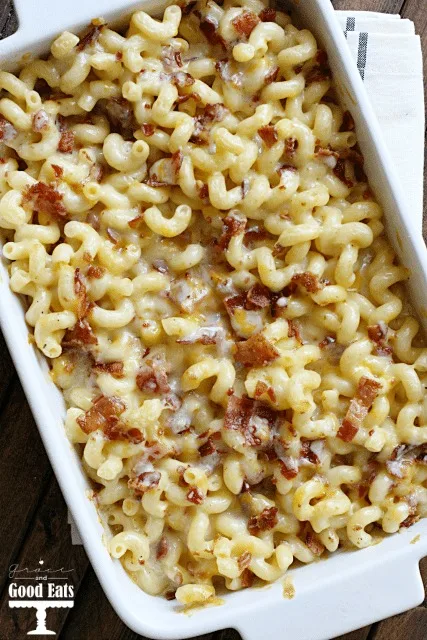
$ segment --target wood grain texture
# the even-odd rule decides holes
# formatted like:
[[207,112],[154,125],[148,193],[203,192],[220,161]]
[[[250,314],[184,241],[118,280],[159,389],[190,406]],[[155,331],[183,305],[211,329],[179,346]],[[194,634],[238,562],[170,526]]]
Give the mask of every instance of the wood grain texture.
[[[48,612],[48,624],[58,632],[57,638],[63,640],[144,640],[125,626],[115,613],[104,595],[82,547],[72,547],[66,517],[66,508],[20,386],[4,342],[0,336],[0,513],[8,515],[0,521],[0,539],[2,544],[0,558],[0,593],[7,583],[7,567],[15,561],[32,566],[41,558],[55,566],[73,567],[73,578],[77,591],[74,608]],[[337,640],[427,640],[427,610],[425,601],[424,606],[376,624],[342,636]],[[426,63],[427,45],[427,0],[332,0],[334,8],[344,10],[367,10],[399,13],[415,22],[416,32],[420,34]],[[23,610],[10,610],[6,606],[4,589],[0,599],[0,640],[19,640],[26,637],[30,622]],[[0,33],[7,36],[16,30],[17,20],[11,0],[0,0]],[[229,629],[199,637],[194,640],[239,640],[240,636],[235,630]],[[427,558],[419,563],[425,587],[427,587]],[[424,237],[427,238],[427,210],[425,206],[424,214]],[[264,637],[258,640],[286,640],[284,635],[279,638]],[[30,613],[31,621],[33,626],[34,614]]]

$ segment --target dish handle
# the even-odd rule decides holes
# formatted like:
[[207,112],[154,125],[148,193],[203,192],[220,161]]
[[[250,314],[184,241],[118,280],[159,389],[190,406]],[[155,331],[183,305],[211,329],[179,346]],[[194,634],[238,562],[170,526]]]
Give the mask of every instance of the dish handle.
[[410,609],[424,601],[424,590],[417,559],[404,553],[390,560],[372,565],[361,565],[356,574],[349,573],[348,583],[344,589],[337,587],[325,580],[323,584],[302,585],[301,593],[298,593],[298,575],[295,581],[295,596],[290,600],[284,599],[267,608],[248,611],[235,626],[244,640],[281,640],[285,638],[298,638],[298,640],[326,640]]

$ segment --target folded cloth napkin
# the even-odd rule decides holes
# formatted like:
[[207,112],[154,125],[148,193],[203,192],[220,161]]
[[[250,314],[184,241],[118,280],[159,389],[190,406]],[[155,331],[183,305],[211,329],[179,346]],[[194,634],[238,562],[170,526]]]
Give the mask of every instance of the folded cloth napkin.
[[[416,35],[413,22],[396,15],[359,11],[335,11],[345,34],[350,50],[356,62],[383,132],[387,146],[397,167],[414,215],[419,222],[420,231],[422,229],[423,207],[424,131],[425,127],[424,115],[423,72],[420,38]],[[70,525],[72,544],[81,544],[81,540],[76,526],[69,513],[68,520]]]

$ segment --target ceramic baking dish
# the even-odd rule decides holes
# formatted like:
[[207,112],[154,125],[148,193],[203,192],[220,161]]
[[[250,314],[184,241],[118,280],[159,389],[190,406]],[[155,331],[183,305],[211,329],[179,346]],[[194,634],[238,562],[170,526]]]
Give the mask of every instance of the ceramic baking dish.
[[[1,263],[0,302],[1,326],[30,405],[66,501],[77,524],[87,552],[108,599],[122,620],[137,633],[157,639],[181,639],[228,627],[236,628],[245,640],[292,638],[296,640],[325,640],[413,607],[423,601],[424,593],[418,565],[420,558],[427,554],[427,519],[367,549],[337,554],[330,559],[290,571],[295,589],[295,597],[290,600],[283,596],[283,581],[261,589],[250,589],[224,596],[224,604],[195,611],[191,616],[180,613],[176,603],[147,595],[130,580],[118,560],[111,559],[103,542],[103,531],[94,506],[87,496],[89,487],[77,456],[66,438],[63,426],[65,409],[61,394],[49,380],[47,364],[28,342],[28,330],[20,300],[9,290],[6,266]],[[389,236],[401,260],[412,271],[409,286],[413,304],[423,322],[427,325],[427,251],[407,203],[404,190],[392,165],[361,79],[334,14],[330,0],[289,0],[284,7],[292,10],[295,19],[313,32],[327,52],[343,102],[353,115],[370,182],[385,211]],[[161,12],[165,4],[149,0],[41,0],[15,0],[19,21],[18,31],[0,43],[0,60],[3,68],[15,70],[24,55],[43,53],[56,34],[64,29],[80,29],[94,17],[102,16],[111,22],[123,19],[138,7],[154,14]]]

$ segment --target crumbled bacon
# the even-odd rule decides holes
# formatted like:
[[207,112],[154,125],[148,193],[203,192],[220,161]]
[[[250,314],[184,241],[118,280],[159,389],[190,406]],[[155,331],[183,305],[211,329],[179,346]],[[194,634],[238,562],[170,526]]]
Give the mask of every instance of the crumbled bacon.
[[261,333],[253,334],[248,340],[236,343],[237,350],[235,356],[235,360],[247,367],[261,367],[265,366],[278,358],[281,355],[271,342]]
[[226,42],[218,32],[218,24],[215,20],[208,16],[207,16],[200,19],[200,29],[207,40],[211,45],[220,44],[226,50]]
[[250,517],[248,523],[248,529],[251,535],[256,535],[264,531],[274,528],[277,524],[278,520],[277,515],[278,511],[277,507],[270,507],[264,509],[260,514]]
[[255,576],[252,571],[250,571],[247,567],[242,573],[240,577],[241,579],[241,584],[242,588],[250,588],[253,584],[255,577]]
[[346,415],[337,434],[339,438],[346,442],[352,441],[357,433],[370,409],[381,387],[380,383],[370,378],[362,376],[359,381],[355,397],[351,401]]
[[62,201],[63,195],[51,186],[42,182],[38,182],[27,187],[23,193],[23,202],[29,203],[33,208],[34,212],[40,213],[44,213],[60,220],[65,220],[68,214]]
[[276,20],[276,12],[277,11],[272,8],[269,7],[265,8],[259,13],[259,17],[262,22],[275,22]]
[[355,128],[355,123],[353,118],[350,112],[348,110],[344,112],[341,126],[340,128],[340,132],[344,132],[353,131]]
[[183,160],[183,154],[181,150],[178,150],[172,154],[171,158],[171,162],[175,177],[177,180],[179,173]]
[[144,219],[144,218],[143,214],[141,214],[132,219],[128,222],[128,226],[132,229],[133,229],[137,228]]
[[270,148],[276,143],[278,139],[278,135],[275,126],[271,125],[267,125],[258,129],[258,133],[266,145],[266,146]]
[[86,276],[89,278],[99,279],[102,278],[105,273],[105,269],[102,267],[94,265],[90,265],[87,270]]
[[308,531],[305,539],[305,543],[312,553],[316,556],[320,556],[325,551],[325,547],[320,541],[314,533],[310,531]]
[[197,144],[208,144],[208,125],[213,124],[211,123],[222,121],[227,113],[226,107],[222,104],[206,104],[202,114],[196,116],[194,128],[190,141]]
[[191,487],[186,496],[187,500],[192,503],[196,505],[202,504],[203,500],[203,496],[197,487]]
[[156,554],[156,559],[159,560],[163,558],[167,555],[169,549],[167,539],[163,536],[162,536],[158,544]]
[[98,343],[96,336],[94,335],[91,327],[87,320],[78,320],[72,329],[67,330],[62,341],[63,348],[79,348]]
[[143,123],[141,126],[142,133],[147,137],[151,137],[154,133],[156,129],[156,127],[152,124],[147,123]]
[[124,367],[123,362],[119,361],[113,361],[115,362],[102,363],[98,363],[98,362],[93,365],[93,369],[98,373],[108,373],[115,378],[124,378]]
[[299,144],[297,139],[290,137],[285,140],[285,148],[284,150],[286,155],[291,158],[294,156],[295,152],[297,149]]
[[135,477],[128,479],[128,485],[129,489],[133,490],[137,494],[142,494],[152,489],[156,488],[159,484],[161,477],[160,471],[147,471],[142,473]]
[[247,37],[249,37],[256,25],[260,22],[260,18],[254,13],[251,11],[245,10],[234,18],[232,22],[234,28],[238,34]]
[[6,142],[11,140],[17,136],[17,131],[11,122],[10,122],[2,116],[0,114],[0,139]]
[[280,70],[278,66],[273,66],[266,74],[264,78],[264,85],[268,85],[276,81]]
[[413,514],[409,516],[400,524],[401,527],[408,528],[420,520],[420,515]]
[[32,127],[34,132],[41,132],[47,128],[49,123],[49,119],[47,114],[45,110],[41,109],[33,114],[32,121]]
[[96,25],[90,25],[89,29],[86,33],[80,40],[76,47],[76,52],[80,52],[86,48],[86,46],[89,46],[96,42],[102,29],[102,26]]
[[58,151],[64,153],[72,153],[74,146],[74,133],[71,131],[62,131],[60,139],[58,145]]
[[100,107],[104,112],[110,123],[112,132],[119,133],[126,139],[133,139],[133,132],[138,129],[138,125],[135,119],[133,108],[131,103],[123,97],[117,98],[109,98],[108,100],[102,101]]
[[270,305],[270,293],[269,289],[260,283],[256,283],[248,290],[246,300],[246,304],[252,308],[259,309],[267,307]]
[[330,336],[326,336],[319,344],[319,348],[321,349],[325,349],[326,348],[330,345],[336,342],[336,340],[334,337]]
[[56,178],[60,178],[63,174],[63,169],[61,166],[54,164],[51,165],[51,166]]
[[172,71],[178,67],[182,67],[183,65],[182,59],[180,51],[177,51],[173,46],[166,46],[168,47],[163,47],[162,52],[162,61],[167,72]]
[[139,371],[136,377],[136,384],[141,391],[156,393],[169,393],[170,389],[167,376],[166,364],[163,359],[159,357],[155,357],[146,361],[143,369]]
[[254,396],[256,400],[262,396],[262,395],[267,394],[272,403],[276,401],[276,395],[273,387],[269,386],[264,382],[260,381],[258,381],[256,385]]
[[224,418],[224,428],[231,430],[238,431],[244,436],[245,442],[248,446],[258,446],[262,443],[260,439],[256,434],[256,427],[255,420],[265,420],[271,429],[276,425],[278,414],[272,409],[263,403],[254,400],[246,396],[240,398],[234,395],[231,395],[228,402]]
[[333,172],[339,179],[342,182],[349,188],[353,187],[354,183],[351,179],[347,177],[346,172],[346,161],[340,157],[337,161],[335,167],[333,168]]
[[169,183],[162,181],[159,180],[156,174],[152,173],[149,177],[149,178],[144,181],[147,185],[155,188],[157,187],[161,187],[170,186]]
[[206,201],[208,200],[209,192],[208,185],[206,184],[204,184],[200,187],[199,192],[199,197],[202,201]]
[[200,98],[199,94],[193,92],[188,94],[179,96],[178,97],[175,102],[178,105],[188,101],[192,99],[196,102],[199,103],[201,102],[201,98]]
[[328,62],[327,55],[324,51],[318,50],[316,57],[317,64],[310,70],[306,77],[306,84],[309,84],[313,82],[320,82],[329,79],[331,76],[331,71]]
[[315,293],[321,289],[322,287],[318,277],[314,274],[308,271],[302,273],[298,273],[293,276],[290,283],[290,289],[291,293],[295,290],[298,285],[304,287],[308,293]]
[[281,473],[287,480],[291,480],[298,475],[298,464],[296,460],[288,456],[279,459],[280,469]]
[[282,164],[277,170],[277,171],[278,174],[281,178],[284,173],[288,173],[288,172],[292,173],[296,173],[297,171],[296,167],[293,166],[288,164]]
[[192,85],[196,82],[192,75],[186,72],[180,71],[173,74],[171,79],[173,84],[178,88],[184,88]]
[[386,339],[387,339],[388,327],[383,323],[379,324],[373,325],[367,327],[368,337],[376,344],[375,351],[376,355],[390,355],[392,352],[392,348],[387,344]]
[[76,268],[74,274],[74,292],[77,298],[77,316],[79,320],[83,319],[88,313],[92,306],[92,304],[87,296],[87,292],[86,288],[80,268]]
[[241,218],[234,214],[230,214],[224,218],[222,222],[223,224],[222,232],[220,237],[218,243],[219,248],[223,250],[227,249],[230,241],[233,236],[237,235],[245,230],[247,222],[246,218]]
[[199,447],[198,451],[201,457],[203,457],[211,455],[216,452],[216,448],[212,438],[210,437],[209,437],[204,444]]
[[329,147],[321,147],[320,145],[316,145],[315,150],[315,155],[321,157],[332,157],[337,158],[339,157],[339,153],[328,146]]
[[77,422],[83,431],[88,434],[98,429],[105,431],[110,427],[117,425],[120,415],[124,412],[126,407],[124,403],[120,398],[113,396],[108,397],[102,395],[95,399],[91,408],[85,412],[85,414],[77,418]]
[[311,448],[312,441],[308,440],[302,440],[301,442],[300,457],[306,460],[310,463],[314,465],[319,465],[320,463],[319,457],[317,455]]

